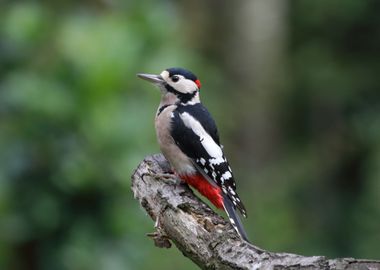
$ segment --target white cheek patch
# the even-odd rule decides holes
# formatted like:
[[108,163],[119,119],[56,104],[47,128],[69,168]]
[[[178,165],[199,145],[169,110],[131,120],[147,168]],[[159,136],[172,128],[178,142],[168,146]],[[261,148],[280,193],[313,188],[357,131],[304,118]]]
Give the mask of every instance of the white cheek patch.
[[190,128],[200,139],[200,141],[203,147],[209,155],[215,162],[214,164],[219,164],[219,162],[224,161],[222,149],[219,146],[205,130],[202,126],[199,121],[197,121],[194,117],[189,114],[185,112],[181,114],[180,115],[180,116],[186,127]]
[[191,93],[197,90],[197,86],[192,80],[186,79],[180,79],[180,80],[177,84],[175,88],[179,91],[185,93]]
[[197,86],[196,83],[191,80],[187,79],[180,75],[176,75],[180,78],[178,82],[174,82],[170,79],[168,75],[167,74],[167,78],[163,77],[168,84],[176,90],[182,93],[191,93],[197,90]]

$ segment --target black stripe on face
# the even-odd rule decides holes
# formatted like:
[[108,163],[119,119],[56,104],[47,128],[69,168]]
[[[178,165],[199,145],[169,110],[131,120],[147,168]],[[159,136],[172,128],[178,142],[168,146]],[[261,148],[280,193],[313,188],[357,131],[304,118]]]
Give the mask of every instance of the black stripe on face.
[[167,91],[172,93],[176,95],[180,100],[182,103],[186,103],[192,100],[195,96],[198,90],[196,90],[190,93],[183,93],[178,91],[172,87],[168,84],[165,84],[165,87]]

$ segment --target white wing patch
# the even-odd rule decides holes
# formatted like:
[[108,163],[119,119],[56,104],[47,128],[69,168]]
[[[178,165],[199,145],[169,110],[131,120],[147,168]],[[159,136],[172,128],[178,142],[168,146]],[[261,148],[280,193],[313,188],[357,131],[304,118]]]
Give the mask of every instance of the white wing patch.
[[185,112],[180,114],[180,116],[182,120],[186,127],[190,128],[194,133],[200,137],[200,141],[202,145],[207,152],[212,158],[210,161],[211,164],[219,164],[223,162],[224,162],[223,153],[221,148],[220,147],[205,130],[202,126],[199,121],[198,121],[192,116],[189,113]]
[[226,171],[222,176],[223,179],[226,180],[232,178],[232,175],[230,171]]
[[200,162],[203,166],[204,165],[206,164],[206,160],[204,158],[200,158]]
[[219,157],[213,158],[209,160],[211,165],[218,165],[224,162],[225,162],[225,160],[223,156],[221,156]]

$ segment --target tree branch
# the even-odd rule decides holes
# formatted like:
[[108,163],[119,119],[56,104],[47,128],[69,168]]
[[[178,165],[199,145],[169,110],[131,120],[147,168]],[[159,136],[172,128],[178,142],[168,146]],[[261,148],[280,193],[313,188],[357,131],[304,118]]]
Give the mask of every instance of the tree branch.
[[152,219],[156,221],[156,231],[150,235],[158,247],[171,247],[169,238],[185,256],[189,258],[202,269],[337,269],[380,269],[380,261],[370,260],[362,260],[351,258],[331,259],[321,256],[306,257],[288,253],[273,253],[261,249],[241,240],[230,224],[212,210],[208,206],[195,196],[189,188],[173,175],[168,173],[170,166],[162,155],[158,154],[145,158],[132,175],[132,189],[135,197]]

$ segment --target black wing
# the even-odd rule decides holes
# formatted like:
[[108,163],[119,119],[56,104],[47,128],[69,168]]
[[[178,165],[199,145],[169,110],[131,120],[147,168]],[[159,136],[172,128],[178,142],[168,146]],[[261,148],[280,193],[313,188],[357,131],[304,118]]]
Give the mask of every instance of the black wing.
[[232,172],[227,160],[224,155],[220,144],[217,129],[215,123],[207,109],[202,104],[198,103],[193,105],[180,105],[173,112],[172,121],[171,134],[175,142],[184,153],[191,158],[199,171],[211,182],[215,183],[222,188],[223,193],[227,195],[235,206],[239,209],[244,216],[246,216],[246,212],[243,205],[235,191],[236,187]]

